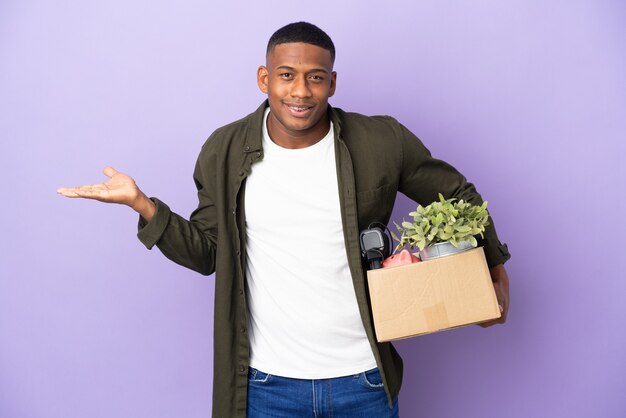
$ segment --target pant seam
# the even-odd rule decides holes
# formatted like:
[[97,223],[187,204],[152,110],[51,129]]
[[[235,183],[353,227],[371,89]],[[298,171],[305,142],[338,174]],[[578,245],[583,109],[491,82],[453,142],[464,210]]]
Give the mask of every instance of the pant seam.
[[313,401],[313,407],[314,417],[318,418],[317,417],[317,410],[316,406],[317,402],[317,398],[315,388],[315,380],[311,380],[312,385]]

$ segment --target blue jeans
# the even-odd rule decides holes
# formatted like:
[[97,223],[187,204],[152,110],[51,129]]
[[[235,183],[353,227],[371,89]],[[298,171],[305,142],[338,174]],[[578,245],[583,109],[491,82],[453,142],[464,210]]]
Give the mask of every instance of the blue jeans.
[[247,418],[283,417],[290,418],[310,417],[314,418],[329,417],[337,418],[347,417],[398,418],[398,401],[397,396],[393,402],[393,408],[389,408],[381,377],[377,368],[358,374],[335,378],[310,380],[289,378],[271,375],[250,367],[248,375],[248,393]]

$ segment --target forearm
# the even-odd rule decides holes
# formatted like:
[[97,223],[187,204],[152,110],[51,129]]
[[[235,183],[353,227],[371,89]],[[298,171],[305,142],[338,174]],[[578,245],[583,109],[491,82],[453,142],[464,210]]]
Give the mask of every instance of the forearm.
[[214,227],[208,220],[213,218],[204,213],[195,212],[190,221],[171,211],[168,206],[159,200],[149,199],[154,206],[155,210],[151,219],[140,218],[138,236],[141,242],[149,249],[156,245],[165,256],[176,263],[205,275],[215,272],[215,267],[217,239]]

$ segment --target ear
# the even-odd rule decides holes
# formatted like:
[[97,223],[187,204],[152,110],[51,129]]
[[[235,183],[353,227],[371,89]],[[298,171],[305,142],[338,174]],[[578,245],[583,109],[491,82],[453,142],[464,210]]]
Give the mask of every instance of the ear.
[[334,70],[331,74],[330,87],[329,93],[329,97],[331,97],[334,95],[336,87],[336,82],[337,74]]
[[259,88],[263,93],[267,94],[268,92],[268,78],[269,74],[267,68],[264,66],[259,66],[258,70],[257,71],[257,83]]

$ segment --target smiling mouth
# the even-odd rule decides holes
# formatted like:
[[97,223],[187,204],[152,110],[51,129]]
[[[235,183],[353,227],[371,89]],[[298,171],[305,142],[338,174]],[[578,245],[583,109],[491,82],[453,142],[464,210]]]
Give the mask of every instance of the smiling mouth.
[[292,114],[297,115],[303,115],[309,112],[314,106],[312,105],[301,105],[289,104],[285,104],[285,106],[289,109]]

